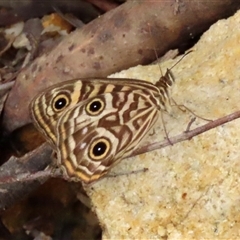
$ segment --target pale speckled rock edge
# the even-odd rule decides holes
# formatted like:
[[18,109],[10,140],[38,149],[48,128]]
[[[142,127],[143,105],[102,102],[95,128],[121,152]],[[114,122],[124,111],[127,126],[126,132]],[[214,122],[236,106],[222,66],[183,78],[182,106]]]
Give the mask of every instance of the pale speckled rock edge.
[[[98,216],[104,232],[104,239],[225,239],[235,239],[240,238],[240,145],[240,120],[238,119],[232,122],[219,127],[194,138],[190,141],[186,141],[169,147],[135,157],[126,159],[114,168],[112,172],[127,172],[145,167],[150,168],[147,172],[111,178],[105,178],[98,182],[88,189],[88,193],[92,200],[93,207]],[[173,70],[176,79],[176,83],[173,89],[172,96],[178,104],[184,104],[200,116],[213,119],[223,116],[238,110],[240,95],[240,11],[227,20],[221,20],[211,27],[194,47],[194,51],[181,61]],[[181,112],[178,108],[174,108],[172,116],[163,115],[170,135],[174,135],[183,131],[192,116],[188,113]],[[140,66],[120,73],[113,76],[143,79],[155,82],[159,77],[159,66]],[[161,141],[164,137],[161,125],[161,120],[159,120],[152,136],[147,138],[143,145],[149,142]],[[174,60],[161,64],[163,71],[174,64]],[[196,120],[195,126],[205,123],[201,120]]]

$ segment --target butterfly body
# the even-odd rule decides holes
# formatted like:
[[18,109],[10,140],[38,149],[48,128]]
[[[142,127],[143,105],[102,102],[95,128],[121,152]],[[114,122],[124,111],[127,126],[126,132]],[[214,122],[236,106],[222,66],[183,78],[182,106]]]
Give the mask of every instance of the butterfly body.
[[64,175],[71,180],[90,183],[95,181],[108,172],[108,170],[133,151],[152,128],[159,115],[160,111],[168,111],[169,107],[168,87],[173,83],[159,80],[158,86],[142,80],[126,79],[77,79],[54,85],[35,97],[31,104],[31,114],[36,127],[45,137],[57,154],[57,165],[63,169]]

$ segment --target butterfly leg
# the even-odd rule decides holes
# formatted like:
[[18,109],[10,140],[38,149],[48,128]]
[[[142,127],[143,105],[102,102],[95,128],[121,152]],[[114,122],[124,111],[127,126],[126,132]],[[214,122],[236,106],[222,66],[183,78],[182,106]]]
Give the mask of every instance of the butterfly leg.
[[161,111],[160,110],[161,118],[162,122],[164,131],[166,138],[170,145],[174,145],[173,144],[170,139],[168,135],[165,123],[163,116],[163,112]]
[[181,111],[185,112],[186,110],[196,117],[202,119],[202,120],[210,122],[213,121],[213,120],[202,117],[193,112],[193,111],[184,105],[182,104],[177,104],[175,100],[172,98],[171,99],[171,100],[174,104],[171,106],[177,106]]

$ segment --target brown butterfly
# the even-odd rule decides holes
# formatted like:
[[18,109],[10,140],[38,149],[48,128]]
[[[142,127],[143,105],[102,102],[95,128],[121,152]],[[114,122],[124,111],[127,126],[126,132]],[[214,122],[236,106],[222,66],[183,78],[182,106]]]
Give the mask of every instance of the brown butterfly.
[[57,157],[57,166],[62,169],[65,177],[71,180],[87,183],[94,182],[105,174],[124,157],[129,156],[132,152],[151,129],[158,118],[161,111],[169,111],[170,107],[169,92],[169,87],[173,85],[174,79],[169,69],[167,72],[155,85],[146,81],[131,79],[112,79],[108,78],[100,79],[79,79],[63,82],[55,85],[47,89],[35,97],[31,103],[30,109],[32,118],[36,127],[45,137],[56,153]]

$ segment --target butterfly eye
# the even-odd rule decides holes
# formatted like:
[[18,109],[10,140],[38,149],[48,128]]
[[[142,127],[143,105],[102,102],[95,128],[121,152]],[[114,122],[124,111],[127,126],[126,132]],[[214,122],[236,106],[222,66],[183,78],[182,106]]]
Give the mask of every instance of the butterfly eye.
[[91,159],[96,160],[96,161],[101,160],[106,157],[109,152],[111,148],[111,144],[109,140],[105,138],[100,138],[96,140],[90,145],[89,156]]
[[86,107],[86,111],[88,114],[93,116],[98,115],[103,111],[105,106],[105,102],[102,99],[98,98],[94,98],[93,100],[88,103]]
[[57,96],[53,99],[52,108],[57,112],[61,111],[69,105],[70,101],[68,97],[69,96],[63,95],[65,94],[61,94]]

